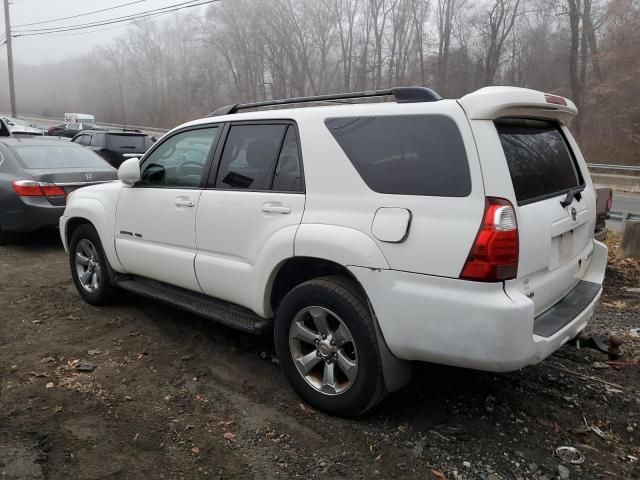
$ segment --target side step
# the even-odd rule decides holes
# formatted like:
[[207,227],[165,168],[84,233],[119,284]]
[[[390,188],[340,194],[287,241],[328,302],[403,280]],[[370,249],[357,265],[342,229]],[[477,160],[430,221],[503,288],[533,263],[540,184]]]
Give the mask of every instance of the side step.
[[242,307],[206,296],[202,294],[141,277],[126,276],[116,280],[116,285],[121,288],[130,292],[169,304],[181,309],[212,320],[232,328],[248,333],[259,335],[266,333],[272,328],[272,320],[263,319],[249,310]]

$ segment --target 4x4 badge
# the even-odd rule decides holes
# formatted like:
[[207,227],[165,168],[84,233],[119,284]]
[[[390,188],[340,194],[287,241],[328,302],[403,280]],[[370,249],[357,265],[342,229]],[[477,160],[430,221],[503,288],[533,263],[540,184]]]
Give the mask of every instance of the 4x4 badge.
[[570,211],[571,217],[573,221],[576,221],[577,219],[577,211],[573,206]]

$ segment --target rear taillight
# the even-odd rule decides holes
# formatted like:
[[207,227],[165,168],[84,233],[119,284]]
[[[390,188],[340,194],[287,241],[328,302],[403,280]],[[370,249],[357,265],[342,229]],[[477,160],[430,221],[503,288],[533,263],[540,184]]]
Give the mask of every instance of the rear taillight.
[[607,215],[609,215],[612,205],[612,191],[609,191],[609,195],[607,200],[605,210]]
[[518,231],[515,211],[511,203],[505,199],[489,197],[486,203],[482,224],[461,273],[460,278],[468,280],[491,282],[512,279],[516,277],[518,264]]
[[39,182],[31,180],[18,180],[12,182],[13,188],[17,195],[23,197],[41,196],[50,197],[64,197],[65,193],[63,189],[54,184],[43,182]]

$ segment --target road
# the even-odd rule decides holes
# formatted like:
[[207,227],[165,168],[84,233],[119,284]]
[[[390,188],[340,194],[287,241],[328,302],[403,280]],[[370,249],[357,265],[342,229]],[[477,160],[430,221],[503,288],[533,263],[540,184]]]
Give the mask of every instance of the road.
[[616,212],[621,213],[629,212],[640,216],[640,194],[633,194],[614,192],[613,198],[612,211]]

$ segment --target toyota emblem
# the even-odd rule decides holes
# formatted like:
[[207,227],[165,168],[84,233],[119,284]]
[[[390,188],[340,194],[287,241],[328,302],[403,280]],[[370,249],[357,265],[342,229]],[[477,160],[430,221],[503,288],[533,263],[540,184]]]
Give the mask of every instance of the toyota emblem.
[[573,221],[576,221],[577,219],[577,211],[573,206],[570,211],[571,217]]
[[86,176],[85,177],[87,181],[91,181],[92,179],[92,174],[88,173],[84,175]]

